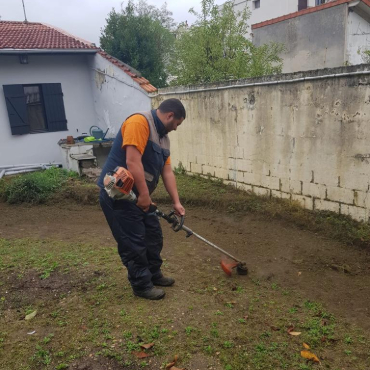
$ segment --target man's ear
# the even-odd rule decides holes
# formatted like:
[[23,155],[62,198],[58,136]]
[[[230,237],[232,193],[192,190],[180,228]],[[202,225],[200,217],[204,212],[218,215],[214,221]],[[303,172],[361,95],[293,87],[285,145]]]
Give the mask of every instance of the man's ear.
[[174,113],[173,112],[169,112],[168,111],[167,116],[168,121],[172,120],[174,117]]

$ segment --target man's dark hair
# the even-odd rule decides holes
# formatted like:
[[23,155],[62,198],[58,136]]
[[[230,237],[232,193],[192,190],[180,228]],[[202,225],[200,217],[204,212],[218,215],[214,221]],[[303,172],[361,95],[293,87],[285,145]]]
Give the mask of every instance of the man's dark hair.
[[186,118],[186,112],[184,107],[180,100],[173,98],[165,100],[159,105],[158,110],[162,113],[174,113],[175,118],[177,119]]

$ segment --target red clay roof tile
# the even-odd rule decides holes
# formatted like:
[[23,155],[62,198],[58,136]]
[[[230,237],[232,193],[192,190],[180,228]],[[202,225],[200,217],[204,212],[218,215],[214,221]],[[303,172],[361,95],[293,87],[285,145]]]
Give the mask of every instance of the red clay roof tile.
[[98,49],[95,45],[86,41],[69,34],[62,30],[40,23],[5,21],[0,21],[0,49]]
[[97,52],[103,57],[119,68],[132,78],[136,82],[147,92],[155,92],[157,89],[149,83],[149,81],[138,75],[138,73],[126,64],[103,51],[92,43],[72,35],[62,30],[52,26],[40,23],[28,22],[4,21],[0,21],[0,49],[89,49]]

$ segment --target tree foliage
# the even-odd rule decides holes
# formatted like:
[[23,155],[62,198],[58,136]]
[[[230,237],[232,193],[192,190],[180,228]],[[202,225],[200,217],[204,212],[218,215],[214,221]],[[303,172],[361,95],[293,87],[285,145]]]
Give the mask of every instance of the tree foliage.
[[166,66],[174,41],[174,37],[171,31],[174,27],[174,22],[172,17],[172,13],[167,10],[166,3],[160,9],[147,4],[145,0],[139,0],[136,4],[133,0],[129,0],[126,6],[119,12],[113,9],[108,16],[106,25],[102,30],[100,41],[102,49],[113,56],[128,64],[142,73],[145,78],[149,79],[152,84],[157,87],[162,87],[166,85],[167,77]]
[[174,51],[169,70],[173,78],[172,84],[180,85],[214,82],[226,80],[280,73],[282,69],[282,59],[278,56],[284,49],[283,45],[274,43],[268,44],[258,47],[254,45],[247,37],[249,30],[248,21],[250,13],[247,7],[242,11],[236,12],[231,1],[227,2],[221,7],[216,6],[213,0],[202,0],[200,13],[190,10],[197,18],[195,23],[190,27],[177,34]]

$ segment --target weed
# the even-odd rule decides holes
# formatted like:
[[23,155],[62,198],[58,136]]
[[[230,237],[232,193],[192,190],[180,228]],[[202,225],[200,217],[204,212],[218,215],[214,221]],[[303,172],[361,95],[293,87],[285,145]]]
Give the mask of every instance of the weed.
[[231,341],[226,341],[223,343],[223,347],[227,349],[234,347],[234,343]]
[[43,203],[49,198],[52,193],[58,190],[61,186],[67,182],[69,177],[76,177],[75,173],[70,172],[62,169],[52,168],[44,171],[35,172],[15,177],[12,181],[7,182],[4,187],[4,197],[7,202],[12,204],[15,203]]
[[56,370],[60,370],[67,369],[69,367],[68,364],[62,363],[60,364],[58,364],[55,368]]
[[137,351],[140,349],[140,345],[135,343],[131,341],[127,341],[126,344],[126,348],[128,352]]
[[49,334],[49,335],[43,338],[42,343],[44,344],[48,344],[54,336],[54,334]]
[[49,352],[49,351],[43,349],[40,345],[36,345],[36,351],[32,357],[31,356],[31,360],[39,364],[49,365],[51,362],[51,356]]
[[194,329],[196,328],[194,328],[190,326],[189,326],[185,328],[185,331],[187,335],[189,335],[196,330]]

